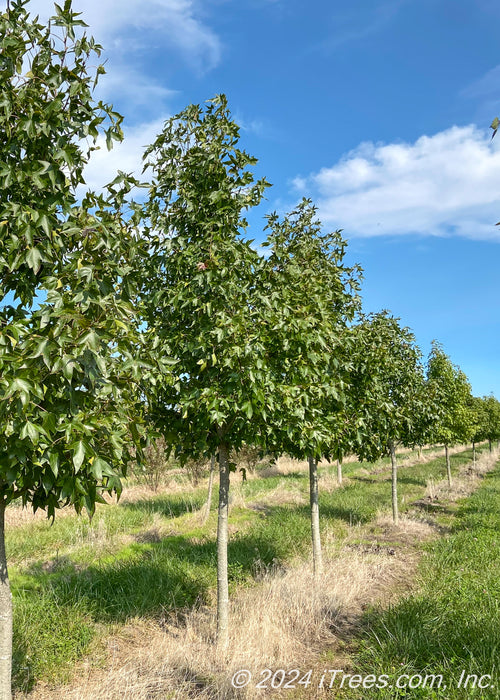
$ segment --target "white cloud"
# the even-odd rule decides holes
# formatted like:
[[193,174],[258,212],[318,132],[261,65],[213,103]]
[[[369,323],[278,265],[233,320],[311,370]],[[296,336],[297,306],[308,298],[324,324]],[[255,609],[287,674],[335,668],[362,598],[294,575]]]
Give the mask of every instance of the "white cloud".
[[115,100],[118,95],[120,100],[120,111],[134,120],[138,116],[144,122],[148,116],[164,112],[169,100],[177,94],[177,90],[172,90],[165,87],[134,68],[126,65],[118,65],[114,64],[112,70],[104,76],[102,76],[95,93],[96,98],[101,99],[106,102]]
[[134,174],[140,181],[142,177],[142,156],[146,146],[152,143],[155,139],[157,134],[161,132],[166,116],[151,122],[137,125],[124,129],[124,141],[115,145],[111,151],[107,150],[104,137],[99,137],[98,142],[100,149],[92,153],[90,161],[85,170],[84,176],[86,181],[86,186],[79,189],[79,197],[87,190],[99,191],[116,177],[118,170]]
[[465,127],[454,127],[431,136],[422,136],[414,143],[377,144],[366,142],[347,154],[337,163],[307,177],[297,177],[294,181],[295,189],[314,198],[318,205],[320,218],[324,224],[345,230],[347,236],[359,236],[396,235],[414,233],[442,236],[453,234],[475,239],[500,240],[500,230],[493,225],[500,219],[500,142],[492,141],[486,133],[472,125]]
[[[188,62],[203,70],[211,68],[219,62],[221,46],[218,37],[198,16],[198,4],[192,0],[73,0],[73,11],[82,13],[81,17],[90,27],[90,33],[109,50],[114,49],[126,53],[140,46],[151,46],[153,33],[160,45],[170,45],[180,50]],[[32,14],[38,13],[43,20],[54,13],[53,3],[46,0],[32,0],[28,8]],[[63,5],[63,0],[58,3]]]

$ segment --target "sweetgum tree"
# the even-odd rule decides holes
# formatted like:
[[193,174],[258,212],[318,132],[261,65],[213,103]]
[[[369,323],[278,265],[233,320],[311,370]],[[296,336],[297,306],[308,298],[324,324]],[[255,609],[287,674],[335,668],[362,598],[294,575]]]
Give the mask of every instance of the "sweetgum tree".
[[471,401],[468,409],[471,411],[471,417],[472,425],[471,434],[473,458],[473,466],[476,462],[476,444],[486,439],[486,419],[484,403],[483,399],[480,397],[471,397]]
[[324,233],[311,200],[303,199],[295,210],[280,220],[276,213],[268,217],[269,236],[266,243],[271,249],[265,264],[265,274],[260,277],[265,305],[265,341],[268,349],[269,367],[285,421],[280,425],[273,425],[268,438],[273,451],[282,451],[309,462],[311,526],[314,572],[319,575],[323,569],[319,521],[318,460],[332,453],[332,448],[343,429],[344,417],[343,409],[347,392],[345,365],[350,337],[348,326],[359,305],[358,291],[360,271],[358,266],[347,266],[344,261],[346,244],[339,231]]
[[420,351],[410,330],[400,326],[398,320],[384,311],[364,318],[354,330],[356,340],[353,351],[351,377],[352,395],[351,399],[356,417],[357,444],[353,448],[361,459],[373,460],[385,454],[391,456],[392,474],[391,479],[393,520],[396,525],[399,519],[397,488],[397,469],[396,448],[398,444],[410,445],[415,443],[414,427],[425,408],[425,398],[422,391],[423,377]]
[[228,593],[227,552],[230,469],[229,453],[246,442],[254,444],[264,422],[271,421],[278,414],[262,336],[262,305],[254,282],[263,261],[249,241],[241,237],[246,225],[243,212],[260,202],[267,184],[264,180],[255,181],[249,168],[257,161],[238,147],[239,129],[232,119],[224,95],[209,102],[206,108],[192,105],[165,123],[163,131],[145,153],[146,162],[151,168],[153,178],[145,208],[145,235],[149,250],[143,262],[143,299],[145,330],[156,362],[156,371],[145,377],[152,419],[181,457],[218,454],[219,470],[219,498],[217,544],[218,570],[217,639],[222,650],[228,644]]
[[474,416],[471,410],[471,388],[466,376],[458,366],[454,365],[438,343],[434,341],[428,361],[427,372],[427,394],[435,409],[435,418],[431,430],[432,440],[445,445],[445,452],[448,483],[451,488],[452,479],[449,455],[449,447],[457,443],[464,444],[474,435]]
[[485,439],[487,439],[489,444],[489,451],[492,452],[492,442],[500,440],[500,402],[492,395],[483,397],[482,402],[482,431]]
[[46,27],[30,17],[26,0],[18,0],[0,15],[0,378],[0,697],[10,698],[12,615],[4,540],[4,508],[15,499],[45,510],[52,518],[59,507],[69,504],[92,513],[104,490],[120,492],[120,475],[127,464],[129,431],[138,436],[131,412],[135,364],[129,355],[132,311],[130,296],[134,278],[131,263],[136,243],[132,223],[124,222],[120,212],[129,184],[122,176],[101,195],[88,194],[79,205],[74,192],[84,182],[82,174],[98,135],[105,132],[109,144],[121,138],[120,117],[107,105],[93,101],[92,91],[102,67],[89,71],[101,48],[81,30],[82,23],[66,1]]

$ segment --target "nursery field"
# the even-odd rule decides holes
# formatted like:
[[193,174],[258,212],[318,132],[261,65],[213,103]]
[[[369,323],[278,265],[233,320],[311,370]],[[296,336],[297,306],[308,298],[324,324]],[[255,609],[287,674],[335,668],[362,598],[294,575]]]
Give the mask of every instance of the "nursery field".
[[[493,471],[496,455],[483,446],[473,469],[471,449],[459,448],[450,456],[454,487],[447,486],[445,460],[441,449],[427,449],[420,458],[409,450],[399,456],[400,527],[391,524],[391,470],[388,458],[373,464],[345,462],[343,486],[337,484],[335,464],[320,463],[320,513],[326,570],[315,588],[310,563],[309,478],[307,464],[281,457],[275,465],[259,465],[243,484],[240,472],[233,475],[229,523],[229,572],[231,601],[231,638],[226,658],[219,658],[213,644],[217,577],[216,512],[201,526],[206,490],[205,479],[195,488],[183,473],[177,473],[156,493],[131,482],[119,502],[99,507],[92,521],[62,510],[53,525],[14,506],[7,511],[7,545],[14,602],[14,686],[16,698],[211,698],[256,697],[280,691],[288,697],[447,697],[497,697],[493,689],[451,688],[463,671],[479,677],[496,674],[500,624],[497,597],[500,557],[496,558],[500,474]],[[340,686],[340,675],[323,674],[331,668],[364,675],[443,674],[450,685],[446,692],[427,687],[398,689]],[[246,668],[253,678],[243,689],[236,689],[235,672]],[[274,672],[298,669],[302,674],[294,679]],[[266,668],[273,672],[266,684]]]
[[[37,2],[15,0],[0,12],[0,479],[0,700],[82,700],[229,699],[288,693],[288,697],[415,697],[494,695],[497,642],[496,479],[493,475],[500,436],[500,402],[494,395],[474,396],[470,380],[436,339],[425,353],[412,330],[386,308],[377,312],[363,295],[363,267],[350,256],[342,228],[326,228],[312,199],[305,195],[285,211],[274,211],[264,171],[247,148],[248,130],[237,123],[223,92],[165,118],[158,113],[135,150],[138,169],[101,168],[93,152],[129,141],[125,118],[95,92],[106,71],[101,44],[70,0],[55,4],[53,17],[37,16]],[[438,688],[416,675],[433,670],[457,683],[455,690]],[[87,167],[96,162],[101,184],[87,186]],[[256,464],[251,454],[281,456]],[[440,446],[415,453],[410,446]]]

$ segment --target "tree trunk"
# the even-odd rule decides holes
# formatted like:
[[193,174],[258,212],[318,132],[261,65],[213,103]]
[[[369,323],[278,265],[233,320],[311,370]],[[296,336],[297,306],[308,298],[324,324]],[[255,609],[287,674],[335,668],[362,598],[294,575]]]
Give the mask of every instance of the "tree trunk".
[[229,450],[227,444],[219,444],[219,498],[217,540],[217,646],[220,652],[226,652],[228,645],[229,619],[228,563],[227,549],[228,545],[228,519],[230,479],[229,462]]
[[418,459],[421,460],[422,458],[422,445],[418,445]]
[[343,460],[339,459],[337,461],[337,474],[338,484],[341,485],[342,485],[342,477],[343,479],[342,470],[342,461]]
[[476,461],[476,450],[475,443],[473,440],[472,444],[473,460],[473,467],[475,467]]
[[212,455],[211,460],[208,488],[207,499],[204,513],[202,523],[201,522],[202,527],[206,525],[209,517],[211,506],[213,486],[214,475],[215,469],[215,455]]
[[5,545],[5,501],[0,499],[0,697],[4,700],[11,700],[11,695],[12,645],[12,599],[8,575]]
[[488,439],[489,449],[490,454],[492,451],[492,440],[490,439]]
[[311,526],[313,557],[313,563],[314,577],[316,578],[322,573],[323,569],[319,521],[318,477],[317,470],[317,460],[309,456],[310,495],[311,517]]
[[452,483],[451,466],[450,462],[450,458],[449,454],[448,445],[445,445],[446,467],[447,470],[448,484],[451,489]]
[[398,525],[399,521],[398,499],[397,486],[397,468],[398,470],[395,447],[393,443],[390,443],[390,451],[392,471],[392,505],[393,521],[395,525]]

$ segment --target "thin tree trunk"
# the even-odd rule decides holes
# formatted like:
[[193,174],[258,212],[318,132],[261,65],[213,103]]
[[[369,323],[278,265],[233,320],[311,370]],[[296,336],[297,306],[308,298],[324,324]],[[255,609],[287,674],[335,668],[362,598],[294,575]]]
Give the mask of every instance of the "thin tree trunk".
[[398,495],[397,490],[397,470],[398,468],[394,443],[390,443],[390,451],[392,471],[392,505],[393,521],[396,526],[399,522]]
[[418,459],[420,460],[422,457],[422,445],[418,445]]
[[12,599],[8,575],[5,545],[5,502],[2,497],[0,501],[0,697],[4,700],[11,700],[11,695],[12,645]]
[[322,572],[323,568],[319,522],[318,476],[317,471],[317,460],[309,456],[310,495],[311,517],[311,526],[313,557],[313,565],[314,575],[316,579]]
[[215,467],[215,455],[212,455],[211,460],[208,488],[207,499],[204,513],[201,525],[205,526],[208,520],[210,512],[211,506],[213,486]]
[[475,467],[476,461],[476,448],[474,440],[472,443],[473,461],[473,467]]
[[491,454],[492,450],[492,440],[490,439],[488,439],[489,447],[489,451]]
[[341,485],[342,485],[342,481],[343,477],[342,472],[342,461],[343,460],[339,459],[337,461],[337,474],[338,484]]
[[219,497],[217,543],[217,646],[220,652],[226,652],[228,645],[229,619],[228,561],[227,551],[228,543],[228,519],[230,479],[229,462],[229,450],[227,444],[221,443],[219,447]]
[[448,445],[445,445],[446,467],[447,470],[448,484],[451,489],[452,483],[451,466],[450,462],[450,458],[449,454]]

